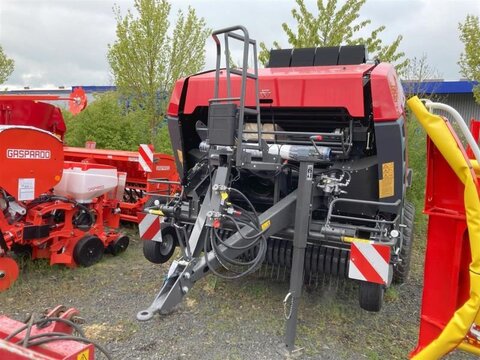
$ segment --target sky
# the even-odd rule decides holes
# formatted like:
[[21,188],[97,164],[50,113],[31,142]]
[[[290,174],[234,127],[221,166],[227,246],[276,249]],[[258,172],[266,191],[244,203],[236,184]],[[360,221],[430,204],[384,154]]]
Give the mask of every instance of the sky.
[[[133,0],[0,0],[0,44],[7,55],[15,60],[15,71],[3,86],[11,89],[26,86],[32,88],[83,85],[114,85],[106,57],[108,45],[114,43],[116,22],[112,9],[116,3],[123,13],[133,6]],[[429,65],[444,79],[453,80],[461,78],[457,62],[464,46],[459,39],[458,23],[464,20],[467,14],[480,15],[480,0],[368,0],[361,12],[361,17],[373,21],[370,30],[385,24],[386,28],[381,37],[386,44],[403,34],[401,49],[409,58],[427,56]],[[292,0],[172,0],[171,23],[178,9],[187,9],[191,4],[200,16],[204,17],[209,28],[216,29],[239,24],[246,26],[252,38],[270,45],[276,40],[285,47],[289,47],[281,23],[295,24],[290,11],[296,4]],[[213,41],[208,38],[206,48],[206,68],[213,68],[215,53]],[[316,11],[316,0],[304,0],[312,11]]]

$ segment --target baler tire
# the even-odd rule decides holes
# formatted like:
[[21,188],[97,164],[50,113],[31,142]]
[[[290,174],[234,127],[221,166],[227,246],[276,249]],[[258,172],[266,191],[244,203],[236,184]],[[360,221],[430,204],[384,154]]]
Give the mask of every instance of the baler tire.
[[413,204],[405,200],[404,209],[404,217],[403,221],[406,226],[405,228],[402,228],[403,238],[403,244],[399,254],[401,262],[397,264],[394,268],[393,273],[393,283],[398,284],[404,283],[407,279],[409,274],[410,268],[411,258],[414,240],[414,228],[415,208]]
[[125,235],[122,235],[111,244],[109,248],[109,252],[114,256],[116,256],[122,253],[126,250],[129,245],[129,237]]
[[385,289],[385,286],[380,284],[363,281],[360,281],[359,292],[359,304],[362,309],[371,312],[379,312],[382,308]]
[[157,264],[162,264],[167,262],[172,256],[175,250],[176,241],[173,235],[169,233],[166,233],[162,235],[163,242],[159,242],[151,240],[145,240],[143,243],[143,253],[145,258],[152,263]]
[[79,265],[84,267],[88,267],[93,265],[97,263],[103,258],[105,247],[103,243],[97,236],[91,235],[87,235],[78,241],[74,248],[73,256],[75,263]]

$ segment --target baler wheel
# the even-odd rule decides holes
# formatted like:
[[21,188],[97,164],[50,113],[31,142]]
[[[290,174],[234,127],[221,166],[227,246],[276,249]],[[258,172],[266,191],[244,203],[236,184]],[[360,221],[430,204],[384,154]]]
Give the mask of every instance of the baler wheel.
[[124,252],[127,248],[129,244],[129,237],[125,235],[122,235],[112,243],[109,247],[110,253],[114,256],[116,256]]
[[98,262],[102,259],[105,249],[103,242],[96,236],[91,235],[87,235],[78,241],[78,242],[75,246],[73,253],[73,257],[76,263],[81,266],[88,267]]
[[172,256],[175,250],[176,242],[174,235],[168,232],[164,233],[162,231],[162,242],[155,241],[151,240],[144,241],[143,246],[143,252],[146,259],[151,262],[155,264],[161,264],[167,262]]
[[410,269],[411,257],[414,239],[414,226],[415,208],[413,204],[405,200],[404,206],[403,223],[407,226],[402,229],[403,237],[403,245],[399,255],[401,262],[394,267],[393,276],[393,282],[397,284],[401,284],[405,282],[408,276]]
[[383,300],[384,296],[385,286],[381,284],[373,283],[364,281],[360,281],[359,292],[359,303],[361,308],[367,311],[374,312],[379,312],[383,304]]

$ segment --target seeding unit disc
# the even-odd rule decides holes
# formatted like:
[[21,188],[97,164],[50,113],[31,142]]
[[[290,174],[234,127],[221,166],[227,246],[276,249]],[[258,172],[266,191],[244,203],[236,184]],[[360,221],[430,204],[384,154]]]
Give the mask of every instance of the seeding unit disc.
[[15,282],[18,277],[19,273],[19,269],[16,261],[9,257],[4,256],[0,258],[0,291],[6,290]]

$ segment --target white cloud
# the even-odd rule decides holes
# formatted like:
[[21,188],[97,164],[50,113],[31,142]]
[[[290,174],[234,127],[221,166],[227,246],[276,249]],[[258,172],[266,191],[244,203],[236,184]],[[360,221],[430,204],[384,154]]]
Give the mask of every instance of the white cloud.
[[[112,1],[108,0],[23,0],[9,1],[1,0],[0,5],[0,42],[6,53],[16,61],[15,71],[8,82],[25,86],[38,87],[49,83],[57,85],[111,85],[111,78],[106,57],[107,45],[115,40],[115,21],[112,9],[114,3],[118,3],[123,13],[133,6],[133,0]],[[387,28],[382,36],[387,41],[392,41],[399,34],[403,35],[402,50],[410,57],[427,54],[430,62],[446,78],[459,78],[457,62],[463,46],[458,39],[457,23],[463,20],[467,13],[480,14],[480,0],[369,0],[362,10],[362,16],[372,19],[372,28],[385,24]],[[205,18],[209,27],[215,29],[240,24],[247,26],[252,37],[269,45],[275,40],[287,47],[286,37],[281,28],[283,21],[293,25],[290,11],[295,2],[288,0],[239,0],[235,1],[215,0],[173,0],[172,20],[178,9],[186,9],[189,4],[195,7],[199,15]],[[213,43],[210,39],[207,44],[207,67],[213,67],[215,52]],[[309,7],[315,11],[315,0],[305,0]],[[241,56],[233,54],[235,60]]]

